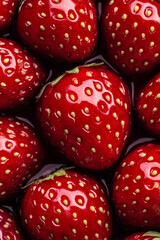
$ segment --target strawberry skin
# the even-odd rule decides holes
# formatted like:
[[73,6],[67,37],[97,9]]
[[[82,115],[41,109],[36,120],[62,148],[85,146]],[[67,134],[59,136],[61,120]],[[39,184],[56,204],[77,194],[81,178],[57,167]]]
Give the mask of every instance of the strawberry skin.
[[160,60],[160,44],[159,46],[160,36],[159,34],[160,30],[160,6],[158,1],[142,0],[109,0],[106,4],[103,11],[102,18],[102,35],[104,39],[104,43],[107,57],[110,63],[120,72],[124,74],[129,77],[134,77],[139,76],[152,70],[159,64]]
[[128,138],[130,127],[130,99],[127,87],[125,85],[119,76],[112,72],[103,64],[97,65],[93,64],[75,68],[71,71],[67,72],[56,80],[47,84],[40,94],[37,106],[37,119],[45,136],[49,139],[49,142],[61,149],[66,156],[76,164],[83,167],[93,169],[104,169],[109,167],[117,161]]
[[46,0],[45,3],[38,0],[27,0],[23,2],[18,15],[17,26],[17,30],[21,38],[25,43],[29,47],[38,53],[42,54],[56,61],[68,62],[72,62],[79,61],[91,55],[96,44],[97,40],[97,22],[96,11],[94,3],[92,0],[54,0],[52,1]]
[[44,158],[44,153],[43,148],[39,140],[31,126],[25,122],[14,117],[14,118],[4,116],[0,116],[0,201],[9,200],[13,197],[15,197],[17,192],[18,192],[23,184],[30,178],[42,167]]
[[0,206],[0,239],[3,240],[7,240],[11,239],[16,240],[23,240],[23,238],[21,234],[21,230],[20,230],[18,225],[17,225],[15,217],[11,211],[8,208]]
[[0,38],[0,74],[1,78],[0,81],[0,111],[8,110],[19,107],[23,105],[33,97],[46,78],[46,74],[40,64],[18,44],[10,40]]
[[147,130],[151,133],[157,136],[160,136],[160,113],[159,109],[160,103],[160,73],[158,73],[154,78],[150,80],[144,88],[140,91],[137,101],[136,109],[138,113],[138,115],[140,119],[143,123]]
[[1,33],[7,30],[10,25],[14,15],[17,7],[18,7],[19,0],[0,0],[0,33]]
[[147,232],[142,232],[134,234],[126,238],[125,240],[159,240],[160,238],[160,234],[159,232],[149,231]]
[[71,169],[69,170],[61,169],[47,177],[34,183],[29,187],[22,200],[21,209],[21,220],[24,228],[31,238],[31,239],[40,240],[52,239],[59,240],[65,239],[70,240],[76,239],[109,240],[111,239],[112,225],[112,216],[106,190],[102,184],[97,180]]
[[160,144],[148,143],[138,147],[125,157],[116,171],[114,180],[113,185],[113,200],[116,213],[119,218],[120,222],[126,226],[137,228],[155,229],[160,228],[159,213],[160,192],[159,189],[160,183],[160,179],[159,175],[160,171]]

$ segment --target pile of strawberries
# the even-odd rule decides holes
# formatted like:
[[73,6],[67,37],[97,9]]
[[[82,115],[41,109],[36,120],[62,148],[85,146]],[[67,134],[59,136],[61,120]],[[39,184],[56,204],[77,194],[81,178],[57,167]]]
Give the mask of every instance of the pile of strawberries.
[[0,240],[7,240],[147,240],[160,240],[160,89],[160,3],[156,0],[14,0],[0,0]]

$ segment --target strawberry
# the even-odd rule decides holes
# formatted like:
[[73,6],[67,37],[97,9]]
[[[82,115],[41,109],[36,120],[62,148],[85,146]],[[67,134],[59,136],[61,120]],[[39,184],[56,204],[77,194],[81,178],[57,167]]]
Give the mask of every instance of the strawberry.
[[159,232],[149,231],[148,232],[144,232],[136,233],[126,238],[125,240],[159,240],[160,238],[160,234]]
[[116,213],[120,221],[123,225],[128,226],[135,228],[154,229],[160,228],[160,215],[159,211],[160,193],[159,189],[160,183],[160,179],[159,175],[160,169],[160,144],[151,143],[147,143],[137,147],[125,157],[116,171],[113,183],[113,200]]
[[0,206],[0,239],[3,240],[12,240],[10,239],[17,240],[23,240],[23,238],[21,234],[21,231],[16,221],[16,219],[12,212],[11,212],[8,208]]
[[160,136],[160,114],[159,110],[160,102],[160,73],[158,73],[154,78],[150,80],[144,88],[140,91],[137,101],[136,109],[138,113],[139,118],[140,118],[144,125],[147,129],[151,133],[157,136]]
[[39,53],[50,58],[56,62],[74,62],[79,61],[91,55],[96,45],[97,37],[97,22],[96,11],[94,3],[92,0],[55,0],[51,1],[47,0],[44,2],[37,0],[25,0],[22,4],[18,15],[17,26],[17,30],[20,37],[25,43],[29,47],[38,53]]
[[37,91],[44,81],[46,77],[46,74],[41,65],[17,43],[7,39],[0,38],[0,77],[1,75],[0,84],[0,111],[8,110],[19,107],[23,105],[31,99],[35,95]]
[[16,194],[20,189],[23,184],[30,178],[42,167],[44,156],[44,151],[42,146],[38,138],[35,133],[34,129],[27,123],[15,117],[0,116],[0,201],[3,202],[6,200],[10,200],[11,198],[16,196]]
[[111,71],[103,64],[93,64],[89,65],[81,66],[67,72],[56,80],[47,84],[40,93],[37,105],[37,119],[45,136],[46,136],[52,144],[57,146],[66,156],[76,164],[83,167],[93,169],[105,169],[109,167],[117,161],[128,138],[130,127],[130,99],[128,90],[121,78]]
[[19,0],[0,0],[0,33],[4,32],[4,31],[8,30],[9,27],[13,19],[13,17],[15,13],[18,6]]
[[139,77],[151,71],[159,64],[160,60],[160,43],[159,45],[160,37],[159,33],[160,31],[160,6],[158,0],[153,1],[147,0],[108,0],[103,10],[102,19],[102,36],[104,39],[104,46],[108,61],[120,72],[131,78],[134,77],[134,78]]
[[53,239],[57,240],[66,239],[70,240],[77,239],[90,239],[109,240],[111,239],[112,225],[112,215],[106,191],[103,185],[98,180],[72,169],[59,169],[59,170],[43,179],[37,181],[31,184],[24,196],[21,205],[21,221],[24,228],[31,238],[35,240],[40,240]]

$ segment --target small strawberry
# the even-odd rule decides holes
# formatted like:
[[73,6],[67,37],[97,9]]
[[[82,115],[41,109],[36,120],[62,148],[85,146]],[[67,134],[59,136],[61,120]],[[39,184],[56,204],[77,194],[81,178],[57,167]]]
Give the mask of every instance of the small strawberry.
[[150,80],[147,84],[140,92],[137,100],[137,104],[136,109],[140,118],[144,125],[147,129],[148,130],[155,135],[160,136],[160,113],[159,109],[160,103],[160,73],[158,73],[154,78]]
[[13,19],[13,17],[18,6],[19,0],[0,0],[0,33],[2,33],[7,30],[8,30],[9,27]]
[[134,77],[139,76],[152,70],[159,64],[160,60],[160,43],[159,45],[160,37],[159,33],[160,31],[160,5],[157,0],[153,1],[147,0],[108,0],[103,10],[102,19],[102,35],[104,39],[104,43],[107,57],[110,63],[120,72],[130,77]]
[[19,45],[11,40],[0,38],[0,77],[1,75],[0,82],[0,111],[10,109],[21,106],[28,101],[35,95],[37,90],[41,86],[45,79],[46,75],[41,65],[29,54]]
[[160,144],[148,143],[140,146],[127,155],[121,163],[116,172],[113,184],[113,200],[116,213],[120,221],[123,225],[128,226],[135,228],[139,228],[154,229],[160,228],[160,208],[159,210],[160,197]]
[[21,231],[18,225],[17,224],[15,217],[11,211],[8,208],[0,206],[0,239],[3,240],[23,240],[23,238],[21,234]]
[[29,47],[38,53],[39,53],[51,58],[56,61],[65,62],[63,61],[72,62],[79,61],[91,55],[95,47],[97,39],[97,22],[96,11],[94,3],[92,0],[54,0],[50,1],[48,0],[44,1],[34,0],[23,0],[18,16],[17,25],[17,30],[21,38],[26,44]]
[[78,67],[68,72],[61,76],[55,81],[51,82],[44,87],[40,94],[37,109],[37,120],[40,124],[44,135],[48,137],[49,141],[63,151],[66,156],[76,164],[85,168],[98,169],[104,169],[109,167],[117,161],[128,138],[130,127],[130,100],[127,88],[119,76],[112,72],[104,65],[98,64],[99,65],[92,64],[89,65]]
[[71,240],[92,239],[107,240],[111,240],[112,224],[112,216],[106,190],[102,184],[97,180],[71,169],[61,169],[41,180],[35,182],[29,187],[22,200],[21,209],[21,221],[26,231],[33,240],[42,240],[51,239],[60,240],[64,239]]
[[30,178],[42,167],[44,156],[44,152],[40,142],[31,126],[23,121],[17,118],[13,118],[4,116],[0,116],[0,201],[9,200],[16,195],[22,185]]
[[136,233],[126,238],[125,240],[160,240],[160,234],[159,232],[149,231],[148,232],[144,232]]

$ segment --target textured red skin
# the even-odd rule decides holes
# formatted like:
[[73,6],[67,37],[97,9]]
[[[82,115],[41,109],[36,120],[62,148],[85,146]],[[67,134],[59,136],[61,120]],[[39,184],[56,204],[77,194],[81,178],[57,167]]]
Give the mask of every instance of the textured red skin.
[[44,149],[34,131],[31,126],[23,121],[16,118],[11,118],[3,116],[0,116],[0,200],[2,203],[5,199],[7,201],[16,196],[17,192],[20,190],[21,186],[25,184],[27,180],[40,170],[43,164],[44,158]]
[[[136,233],[126,238],[125,240],[152,240],[156,239],[156,240],[160,239],[160,233],[156,232],[149,231],[151,232],[144,232]],[[144,236],[146,234],[149,236]],[[156,233],[157,236],[155,236],[155,233]],[[153,233],[153,237],[152,235]]]
[[[49,142],[61,149],[68,158],[78,165],[86,168],[97,169],[106,169],[115,163],[119,157],[128,138],[130,130],[130,100],[128,90],[123,82],[119,77],[109,70],[104,65],[91,67],[83,66],[79,67],[78,73],[66,73],[55,85],[51,84],[47,85],[43,93],[38,102],[37,109],[37,119],[45,136],[49,139]],[[91,96],[86,93],[87,89],[91,91]],[[121,103],[119,105],[115,100],[120,99]],[[110,97],[110,101],[106,99],[106,95]],[[70,98],[74,95],[74,101]],[[123,88],[123,93],[119,90]],[[112,115],[116,113],[116,118]],[[108,124],[111,129],[107,129]],[[57,115],[60,111],[61,116]],[[98,85],[101,89],[96,88]],[[122,126],[123,121],[126,123]],[[117,132],[120,134],[116,137]],[[89,130],[85,126],[89,126]],[[68,129],[69,133],[65,133]],[[125,103],[127,107],[125,110]],[[59,95],[61,96],[59,100]]]
[[5,207],[0,206],[0,240],[10,239],[15,240],[23,240],[23,238],[21,234],[21,229],[20,231],[18,224],[17,226],[16,220],[14,216],[10,210]]
[[154,78],[150,80],[147,84],[140,92],[137,100],[137,104],[136,107],[139,117],[148,131],[153,134],[157,136],[160,136],[160,113],[159,109],[160,103],[160,78],[160,73],[158,73]]
[[132,152],[122,161],[115,174],[113,186],[113,200],[116,213],[121,223],[127,227],[128,226],[136,228],[140,228],[143,227],[149,230],[152,229],[156,229],[160,227],[159,214],[160,190],[159,192],[160,178],[159,172],[160,168],[160,144],[155,144],[149,143],[138,147]]
[[42,84],[46,78],[46,74],[44,70],[40,64],[28,53],[18,44],[10,40],[0,38],[0,77],[1,75],[0,84],[0,111],[2,111],[19,107],[26,103],[33,98],[39,88]]
[[[56,176],[52,179],[32,184],[28,189],[23,198],[21,206],[21,220],[24,228],[31,238],[37,240],[45,240],[50,239],[52,234],[54,235],[54,239],[57,240],[65,239],[65,235],[67,240],[80,239],[84,239],[84,236],[88,236],[88,239],[97,240],[95,239],[104,240],[110,240],[112,231],[112,215],[108,201],[107,194],[103,185],[98,181],[88,176],[79,173],[74,170],[67,170],[65,175],[60,176]],[[95,208],[95,212],[90,209],[91,206]],[[67,199],[68,205],[64,204]],[[83,202],[79,203],[79,198]],[[85,219],[88,222],[85,224]],[[51,198],[51,194],[53,194]]]
[[10,25],[14,15],[19,2],[19,0],[0,0],[0,33],[1,33],[7,30]]
[[[159,64],[160,60],[160,44],[159,46],[160,36],[159,34],[160,30],[160,6],[158,1],[140,0],[109,0],[105,5],[102,17],[102,35],[104,39],[104,46],[106,50],[107,58],[112,65],[120,72],[132,78],[145,73],[152,70]],[[139,10],[134,10],[136,5],[139,7]],[[150,13],[151,10],[151,15],[148,17]],[[153,41],[154,45],[151,45]]]
[[[59,0],[59,4],[54,1],[45,0],[45,5],[41,4],[39,0],[28,0],[24,2],[18,15],[17,24],[17,28],[19,35],[26,44],[28,46],[35,51],[44,55],[51,58],[56,61],[65,62],[63,61],[72,62],[79,61],[85,58],[90,56],[94,49],[96,45],[97,39],[97,22],[96,11],[94,3],[92,0]],[[84,9],[84,13],[80,13],[80,9]],[[63,19],[60,17],[58,18],[59,14],[63,15]],[[40,13],[45,13],[44,18]],[[27,21],[32,23],[30,24],[28,26]],[[70,15],[74,17],[74,19],[70,18]],[[75,45],[78,49],[73,49]],[[85,25],[83,28],[83,22]]]

